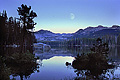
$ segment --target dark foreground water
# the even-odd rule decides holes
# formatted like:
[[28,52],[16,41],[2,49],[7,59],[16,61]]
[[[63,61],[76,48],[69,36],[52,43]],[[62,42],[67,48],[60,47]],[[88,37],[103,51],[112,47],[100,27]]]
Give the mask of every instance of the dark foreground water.
[[[76,77],[86,77],[83,71],[83,75],[82,73],[78,76],[76,74],[75,69],[74,69],[70,66],[66,66],[65,63],[68,62],[72,63],[72,60],[73,62],[75,56],[79,53],[80,54],[84,52],[84,53],[88,53],[90,51],[88,47],[84,48],[71,49],[63,48],[53,48],[48,52],[42,52],[38,50],[39,51],[34,51],[36,57],[37,55],[40,59],[37,60],[37,63],[41,64],[37,66],[39,66],[39,69],[30,75],[28,76],[30,77],[23,77],[23,80],[74,80]],[[104,76],[107,78],[112,79],[117,78],[115,79],[120,79],[120,69],[119,65],[120,57],[120,47],[113,47],[115,48],[110,48],[109,57],[112,58],[113,61],[116,62],[117,66],[113,69],[109,69]],[[20,76],[15,76],[11,75],[10,77],[11,79],[15,78],[16,80],[20,80]]]

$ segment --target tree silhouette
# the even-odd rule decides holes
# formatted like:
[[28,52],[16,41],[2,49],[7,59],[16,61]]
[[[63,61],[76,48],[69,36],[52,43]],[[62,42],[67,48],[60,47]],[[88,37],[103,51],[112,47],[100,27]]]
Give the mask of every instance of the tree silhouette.
[[107,55],[109,50],[108,45],[107,43],[102,43],[102,39],[98,38],[96,41],[96,44],[93,44],[93,47],[91,49],[91,53],[85,54],[84,53],[80,55],[78,54],[75,58],[75,59],[72,63],[73,68],[77,69],[78,73],[80,73],[78,72],[82,70],[86,70],[89,72],[87,73],[86,74],[90,73],[88,74],[96,77],[94,78],[100,78],[98,76],[100,75],[106,70],[110,68],[113,68],[114,66],[115,65],[110,65],[106,62],[108,62],[108,58]]
[[3,13],[0,13],[0,45],[5,45],[6,39],[6,27],[7,15],[6,11],[3,10]]
[[23,48],[25,40],[25,36],[27,32],[31,29],[31,30],[35,27],[33,26],[37,24],[35,23],[34,23],[33,19],[38,16],[37,15],[34,11],[33,13],[33,9],[31,12],[31,6],[27,7],[27,5],[22,4],[21,7],[18,7],[18,11],[17,9],[19,16],[20,14],[21,25],[22,23],[23,28],[22,32],[23,30],[23,36],[21,44],[21,52],[25,52]]

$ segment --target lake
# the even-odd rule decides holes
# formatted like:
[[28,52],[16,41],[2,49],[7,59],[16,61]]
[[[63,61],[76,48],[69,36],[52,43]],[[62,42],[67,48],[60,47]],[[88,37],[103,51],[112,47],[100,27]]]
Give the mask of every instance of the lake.
[[[79,53],[80,54],[84,52],[85,53],[86,53],[90,52],[89,47],[85,47],[73,49],[68,49],[65,47],[60,47],[56,48],[52,48],[49,52],[42,52],[41,54],[41,51],[34,51],[35,56],[39,56],[37,57],[41,58],[37,60],[37,63],[41,64],[37,66],[39,66],[39,68],[35,72],[30,75],[28,76],[30,77],[23,77],[23,80],[68,80],[72,79],[72,80],[76,78],[77,77],[78,77],[76,74],[75,69],[72,68],[72,66],[66,66],[65,63],[68,62],[72,63],[72,60],[73,62],[75,56]],[[113,61],[116,62],[117,65],[118,66],[113,69],[109,69],[105,76],[112,79],[114,77],[120,79],[120,69],[119,65],[120,57],[120,47],[111,47],[109,51],[110,51],[109,53],[109,57],[112,58]],[[17,80],[20,80],[20,76],[13,76],[11,74],[10,78],[13,79],[13,77]],[[110,73],[112,70],[113,74]],[[79,75],[79,76],[83,76],[84,75]],[[110,76],[107,75],[109,74]]]

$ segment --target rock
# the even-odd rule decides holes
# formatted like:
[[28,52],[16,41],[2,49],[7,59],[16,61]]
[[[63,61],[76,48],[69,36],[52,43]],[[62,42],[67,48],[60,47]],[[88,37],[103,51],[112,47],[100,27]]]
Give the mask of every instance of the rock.
[[66,66],[71,65],[71,64],[72,63],[66,62]]
[[44,52],[45,51],[49,51],[51,49],[50,45],[49,45],[42,43],[34,43],[34,50],[36,51],[40,51],[40,50]]

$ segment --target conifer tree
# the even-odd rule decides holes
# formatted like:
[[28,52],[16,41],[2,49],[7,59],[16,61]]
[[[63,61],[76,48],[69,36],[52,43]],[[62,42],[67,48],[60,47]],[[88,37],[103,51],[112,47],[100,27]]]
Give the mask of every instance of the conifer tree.
[[20,19],[22,23],[20,24],[23,24],[23,30],[22,28],[23,37],[22,35],[23,39],[22,37],[21,48],[21,52],[25,52],[24,50],[24,46],[23,48],[25,40],[25,36],[26,34],[29,30],[34,28],[34,25],[36,25],[36,23],[34,23],[33,19],[38,16],[37,15],[33,10],[31,12],[31,6],[27,7],[29,6],[22,4],[21,7],[18,7],[18,11],[17,9],[19,16],[20,14]]

